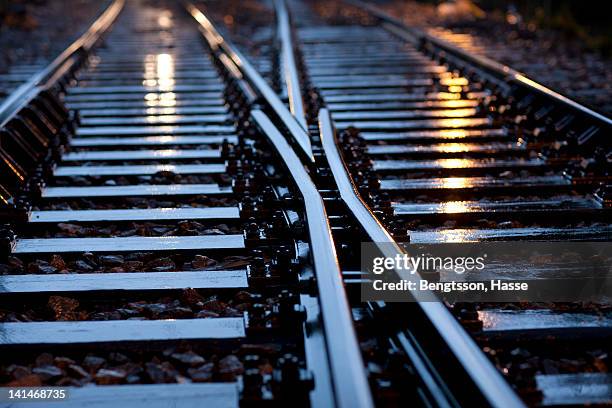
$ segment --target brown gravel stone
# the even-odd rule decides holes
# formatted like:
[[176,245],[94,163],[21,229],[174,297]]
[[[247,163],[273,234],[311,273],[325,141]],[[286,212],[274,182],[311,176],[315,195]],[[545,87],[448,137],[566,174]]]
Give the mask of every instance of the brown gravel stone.
[[96,257],[93,253],[90,252],[86,252],[82,254],[82,257],[85,262],[92,266],[97,266]]
[[167,257],[163,258],[159,258],[147,263],[145,268],[148,270],[162,272],[171,271],[176,269],[176,266],[172,259]]
[[64,270],[68,267],[67,266],[65,262],[61,256],[57,255],[53,255],[51,259],[50,265],[58,270]]
[[[82,386],[93,383],[101,385],[111,384],[162,383],[175,383],[217,381],[233,381],[243,373],[244,368],[239,356],[262,350],[261,345],[248,350],[242,349],[235,355],[222,354],[218,356],[198,349],[193,350],[186,345],[172,347],[154,355],[148,362],[141,353],[127,350],[125,354],[117,352],[100,352],[99,356],[89,355],[85,357],[70,354],[61,355],[54,359],[51,354],[45,353],[38,357],[38,362],[45,364],[53,360],[56,365],[42,365],[33,372],[29,369],[34,365],[34,360],[21,366],[15,364],[0,367],[0,381],[5,381],[2,385],[7,386],[6,381],[22,381],[26,384],[64,386]],[[269,363],[270,359],[264,357],[258,364],[260,372],[269,368],[261,366]],[[57,365],[63,365],[73,361],[78,363],[69,364],[62,369]],[[274,355],[278,354],[278,349],[271,351]]]
[[189,368],[187,371],[189,375],[194,382],[208,382],[212,380],[213,376],[214,364],[212,363],[208,363],[196,368]]
[[66,369],[69,366],[75,364],[75,361],[69,358],[59,356],[54,358],[54,364],[58,367],[62,369]]
[[74,364],[67,366],[67,372],[71,375],[78,378],[85,378],[89,377],[89,373],[83,369],[81,366]]
[[173,353],[171,356],[173,359],[181,363],[194,367],[205,363],[205,359],[192,351],[189,351],[184,353]]
[[609,369],[608,364],[606,364],[606,360],[608,360],[608,355],[605,353],[600,353],[599,355],[595,356],[594,355],[593,363],[594,367],[600,372],[604,373],[608,373]]
[[126,261],[136,261],[145,262],[149,260],[153,257],[153,253],[149,252],[135,252],[128,254],[124,257]]
[[225,310],[227,306],[225,303],[220,301],[213,297],[209,300],[203,303],[202,308],[204,310],[211,311],[220,314],[222,314]]
[[76,236],[81,235],[85,232],[85,228],[75,224],[65,223],[58,223],[57,226],[62,232],[69,236]]
[[206,256],[200,255],[195,255],[194,259],[191,263],[192,268],[196,270],[202,270],[217,264],[217,261],[213,259]]
[[219,268],[226,268],[231,269],[242,268],[248,266],[250,263],[250,257],[244,256],[228,256],[230,257],[226,257],[221,265],[219,265]]
[[55,319],[59,321],[72,321],[77,320],[77,315],[75,311],[79,306],[78,300],[66,297],[58,296],[50,296],[47,306],[55,313]]
[[141,312],[144,310],[147,305],[148,304],[144,301],[138,301],[136,302],[132,302],[127,304],[127,308],[132,309],[136,311]]
[[162,319],[167,319],[188,318],[193,317],[193,312],[191,309],[184,307],[174,307],[166,309],[157,316]]
[[140,271],[142,270],[144,265],[143,262],[139,261],[127,261],[123,264],[123,268],[127,271],[129,272],[136,271]]
[[120,370],[106,369],[101,369],[96,372],[95,379],[96,383],[100,385],[117,384],[121,383],[126,377],[126,373]]
[[124,262],[124,260],[123,256],[117,255],[105,255],[98,258],[99,262],[106,266],[122,266]]
[[91,355],[88,355],[83,361],[83,366],[92,372],[96,371],[106,363],[106,360],[103,358]]
[[173,365],[166,361],[165,361],[160,364],[158,364],[153,361],[145,364],[145,369],[147,374],[152,381],[157,384],[176,382],[178,377],[180,377],[179,373],[176,370]]
[[36,367],[31,372],[38,375],[42,381],[48,381],[62,376],[65,373],[61,369],[55,366],[51,365],[46,365],[48,366]]
[[49,263],[43,260],[37,260],[28,264],[28,272],[34,274],[47,274],[56,273],[57,269],[49,264]]
[[[220,299],[215,296],[211,296],[206,292],[193,289],[184,289],[178,297],[167,296],[156,299],[140,300],[129,302],[122,300],[116,300],[101,304],[80,304],[81,299],[76,299],[60,296],[50,296],[46,308],[37,303],[28,308],[27,306],[19,307],[15,310],[0,310],[0,321],[7,322],[52,321],[100,321],[134,319],[144,320],[149,319],[164,319],[205,318],[222,316],[227,317],[239,317],[250,311],[254,303],[260,303],[261,308],[268,310],[276,303],[276,297],[264,297],[259,294],[242,291],[229,298],[225,295]],[[209,296],[203,296],[204,292]]]
[[209,229],[205,229],[203,232],[203,234],[208,235],[225,235],[226,233],[220,229],[216,228],[211,228]]
[[202,228],[201,224],[195,222],[185,221],[180,221],[177,228],[168,232],[167,235],[190,236],[194,236],[199,235],[198,228]]
[[121,366],[116,367],[115,369],[125,372],[127,376],[129,376],[138,375],[144,371],[141,365],[131,362],[126,362],[126,363],[121,365]]
[[90,272],[94,270],[94,268],[86,262],[82,260],[78,260],[70,264],[71,268],[79,272]]
[[193,306],[200,304],[200,307],[204,300],[204,299],[198,292],[198,291],[192,288],[187,288],[182,291],[181,299],[188,305]]
[[243,374],[244,370],[243,365],[240,360],[236,356],[232,355],[228,355],[228,356],[220,360],[218,364],[218,370],[222,380],[227,381],[233,381],[237,375]]
[[159,303],[153,303],[151,304],[145,304],[143,308],[143,310],[149,312],[151,316],[155,318],[156,317],[160,314],[167,310],[167,306],[165,304]]

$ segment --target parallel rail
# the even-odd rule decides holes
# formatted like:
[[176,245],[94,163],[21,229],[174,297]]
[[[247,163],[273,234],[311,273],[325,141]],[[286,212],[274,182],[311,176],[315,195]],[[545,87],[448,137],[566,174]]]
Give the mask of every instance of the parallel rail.
[[396,34],[407,41],[424,46],[428,44],[462,60],[474,66],[480,67],[506,83],[515,83],[527,89],[543,95],[553,102],[564,105],[574,111],[579,112],[592,120],[596,120],[609,129],[612,124],[612,119],[574,100],[555,91],[522,73],[508,66],[481,55],[473,55],[446,41],[427,33],[415,27],[410,27],[398,19],[393,17],[371,4],[358,0],[343,0],[348,3],[364,10],[381,21],[383,27]]
[[89,28],[85,33],[68,47],[46,67],[34,75],[11,94],[0,106],[0,128],[5,126],[8,120],[15,116],[22,107],[26,105],[43,90],[55,85],[57,81],[79,67],[96,44],[113,23],[123,8],[126,0],[113,0],[113,2]]
[[196,20],[205,29],[205,37],[209,45],[214,53],[218,50],[222,51],[226,56],[220,60],[226,65],[227,70],[237,75],[245,77],[252,86],[258,90],[258,91],[267,102],[272,110],[279,119],[284,127],[288,129],[292,138],[295,138],[295,142],[301,149],[304,156],[312,161],[313,160],[311,144],[307,132],[286,108],[281,100],[271,87],[255,69],[252,65],[227,39],[222,37],[217,30],[214,25],[203,13],[192,4],[187,5],[188,10]]
[[[518,85],[521,89],[543,96],[547,102],[564,107],[571,114],[579,115],[585,122],[582,127],[587,129],[581,139],[581,144],[594,134],[601,136],[610,131],[610,119],[572,100],[549,89],[520,73],[486,58],[470,55],[466,52],[418,30],[408,27],[379,11],[373,6],[357,1],[348,1],[351,5],[356,5],[380,20],[382,27],[398,37],[450,62],[453,66],[473,72],[474,66],[480,76],[491,80],[509,92],[509,85]],[[444,305],[428,298],[418,303],[421,312],[425,314],[438,336],[444,339],[443,343],[459,361],[465,374],[476,386],[478,391],[491,406],[523,406],[523,402],[471,337]],[[364,113],[368,108],[372,110],[378,95],[363,95],[362,99],[349,100],[347,96],[333,91],[353,88],[408,86],[417,87],[427,85],[426,81],[418,84],[418,80],[393,83],[388,79],[381,84],[363,77],[363,83],[345,81],[337,75],[333,80],[315,82],[331,94],[330,100],[337,96],[339,101],[332,104],[340,111],[333,115],[345,128],[352,125],[349,119],[355,119],[357,128],[362,129],[363,139],[382,140],[387,136],[389,141],[394,141],[392,132],[396,129],[427,129],[428,120],[412,120],[407,111],[393,112],[394,108],[399,110],[401,103],[379,103],[380,108]],[[328,163],[342,199],[372,241],[381,243],[380,252],[387,256],[405,253],[405,249],[399,246],[374,215],[359,193],[359,189],[352,179],[347,164],[342,157],[329,109],[321,108],[318,113],[318,135],[325,159]],[[455,382],[451,377],[442,381],[429,364],[418,364],[419,354],[414,352],[411,356],[421,377],[427,384],[436,403],[441,406],[451,406],[457,403],[452,394],[448,394],[445,381]],[[421,164],[416,167],[397,167],[396,163],[389,161],[389,169],[383,161],[373,165],[373,171],[423,171],[427,170],[438,171],[454,161],[450,158],[447,165],[443,163],[437,169],[432,160],[430,168]],[[380,145],[371,148],[379,148],[378,155],[411,154],[416,158],[420,152],[434,156],[443,149],[415,149],[413,153],[409,148],[393,150],[396,146]],[[471,238],[466,230],[465,240],[491,239],[502,239],[502,235],[496,237],[493,231],[483,231],[479,234],[476,230]],[[539,207],[553,204],[543,201],[523,204],[522,216],[528,215]],[[415,232],[410,235],[413,242],[429,242],[436,239],[432,234]],[[435,131],[412,131],[416,140],[436,137]],[[405,118],[410,120],[400,124],[391,123],[384,127],[385,114],[390,119]],[[297,48],[286,29],[283,39],[287,44],[284,48]],[[416,215],[428,214],[431,208],[424,203]],[[425,118],[426,111],[414,110],[413,118]],[[336,64],[351,62],[350,58],[346,59],[339,53]],[[451,119],[452,127],[461,128],[460,119]],[[478,146],[475,142],[473,146],[463,148],[467,152],[476,151]],[[578,239],[578,232],[570,229],[566,232],[568,237],[573,235]],[[414,107],[418,109],[436,106],[415,103]],[[494,153],[505,147],[492,145],[489,149]],[[523,234],[516,237],[528,238],[531,233],[526,228]],[[321,59],[321,66],[326,67],[331,60]],[[282,13],[284,5],[277,5],[277,15]],[[287,79],[285,84],[290,94],[292,85]],[[552,401],[550,391],[546,391],[546,401]],[[503,168],[501,163],[491,163],[491,167]],[[400,207],[395,207],[395,214],[402,214]],[[550,232],[559,237],[560,229]],[[589,381],[577,377],[575,381]],[[397,94],[397,100],[401,100],[402,94]],[[442,202],[439,212],[444,212]],[[416,210],[417,205],[407,206]],[[547,236],[543,228],[541,236]],[[324,76],[325,67],[319,75]],[[352,67],[347,66],[345,70],[350,71]],[[566,179],[560,185],[569,183]],[[401,277],[409,280],[415,277]],[[366,53],[360,57],[367,59]],[[544,382],[543,376],[537,380]],[[543,166],[542,162],[533,164]],[[403,103],[408,109],[409,103]],[[556,384],[552,378],[550,384]],[[600,398],[594,392],[594,398]],[[529,181],[524,185],[529,188]],[[443,395],[449,396],[445,401]],[[361,102],[364,107],[358,107]],[[386,97],[380,96],[381,101]],[[458,229],[458,236],[462,236]]]
[[[486,399],[491,406],[504,407],[522,407],[523,403],[493,365],[486,357],[474,341],[465,331],[451,314],[442,302],[432,300],[429,296],[425,295],[426,299],[418,302],[419,306],[436,331],[436,335],[444,339],[444,343],[453,354],[461,363],[463,369],[468,377],[478,386],[478,390]],[[408,252],[397,243],[377,219],[361,197],[355,184],[341,155],[335,130],[332,124],[328,109],[320,109],[319,114],[319,125],[321,142],[335,180],[338,186],[342,198],[373,242],[380,245],[380,250],[386,257],[393,258],[397,255],[402,255]],[[432,394],[438,396],[443,395],[443,385],[438,384],[434,381],[435,375],[429,374],[431,378]],[[407,280],[417,280],[417,276],[411,275],[407,276],[398,270],[397,275]],[[440,405],[446,404],[439,401]]]
[[[341,275],[330,227],[322,198],[312,180],[289,144],[266,115],[262,111],[253,110],[250,115],[270,140],[292,175],[302,194],[305,206],[318,290],[326,336],[327,350],[329,356],[335,397],[337,405],[342,407],[373,406],[363,363],[352,323],[346,293],[343,288]],[[193,6],[188,6],[191,13],[202,26],[205,31],[205,36],[211,49],[223,50],[228,65],[233,68],[228,70],[238,81],[245,77],[251,87],[264,97],[267,103],[280,117],[285,125],[295,123],[295,119],[285,120],[290,114],[277,97],[271,98],[266,97],[272,91],[262,78],[227,40],[222,40],[212,22]],[[310,142],[304,129],[292,125],[287,127],[290,133],[290,140],[297,141],[304,151],[307,145],[310,150]],[[297,97],[302,93],[293,89],[290,93]],[[292,75],[289,81],[296,82]]]
[[[493,365],[484,355],[476,344],[463,329],[442,303],[433,301],[429,297],[418,303],[423,312],[435,327],[436,335],[444,339],[444,343],[461,363],[465,372],[478,386],[478,391],[484,395],[491,406],[506,407],[520,407],[524,405]],[[330,168],[341,198],[355,217],[355,221],[363,228],[371,241],[379,245],[380,252],[390,259],[399,254],[405,254],[406,250],[398,244],[375,216],[361,197],[338,148],[338,142],[329,111],[323,107],[318,114],[319,136],[323,151]],[[295,46],[290,29],[286,27],[287,13],[285,0],[275,2],[277,18],[279,19],[279,35],[282,45],[282,50],[293,50]],[[429,379],[428,384],[437,403],[441,406],[452,405],[452,395],[449,401],[442,400],[444,384],[440,384],[434,379],[436,375],[427,372],[427,364],[421,363],[419,375]],[[289,95],[301,95],[302,84],[294,80],[298,74],[285,76],[285,82]],[[292,51],[290,54],[283,52],[283,66],[297,67]],[[416,276],[402,276],[403,279],[416,280]],[[418,359],[416,354],[411,358]]]
[[290,110],[296,119],[304,129],[308,129],[303,97],[299,79],[299,75],[294,54],[291,28],[290,17],[285,0],[276,0],[274,4],[277,22],[277,35],[280,46],[281,73],[287,90]]

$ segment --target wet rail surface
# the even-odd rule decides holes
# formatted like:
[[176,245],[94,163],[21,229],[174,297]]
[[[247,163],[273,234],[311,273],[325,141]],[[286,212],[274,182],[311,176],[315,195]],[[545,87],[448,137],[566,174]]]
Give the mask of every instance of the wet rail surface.
[[[264,11],[250,27],[248,13],[234,15],[239,24],[228,27],[245,53],[249,53],[296,116],[306,115],[316,160],[319,186],[330,196],[327,200],[334,221],[346,286],[357,285],[365,277],[359,270],[356,239],[375,240],[364,223],[348,238],[344,227],[363,220],[338,186],[343,160],[364,200],[396,242],[433,243],[526,240],[610,241],[608,141],[610,120],[569,108],[563,98],[550,98],[536,87],[525,87],[500,76],[486,64],[438,46],[436,42],[416,39],[413,31],[370,10],[318,2],[288,2],[293,26],[282,34],[283,1],[266,11],[279,26],[276,37],[260,25]],[[453,304],[448,308],[527,405],[604,404],[610,403],[609,348],[610,328],[609,305],[576,303],[470,304]],[[432,386],[405,342],[406,333],[419,345],[418,319],[408,322],[418,308],[394,305],[371,305],[360,303],[357,293],[351,304],[375,400],[382,405],[421,398],[431,403]],[[286,49],[291,47],[301,86],[291,89],[291,73],[286,64]],[[303,111],[296,111],[293,99],[299,90],[303,99]],[[525,279],[536,279],[546,271],[525,271]],[[335,164],[330,158],[331,152],[339,147],[343,155]],[[407,385],[406,374],[419,372],[419,380]],[[447,383],[456,402],[466,397]],[[326,142],[322,130],[327,129],[327,139],[337,137],[338,147]],[[229,8],[221,9],[216,17],[222,18]],[[376,322],[385,316],[383,331]],[[270,70],[275,64],[282,69]]]
[[[610,207],[606,199],[609,166],[597,150],[609,153],[609,143],[575,143],[571,135],[595,130],[601,137],[611,128],[597,119],[580,121],[550,101],[540,102],[532,95],[524,96],[512,89],[505,93],[499,88],[487,84],[466,65],[455,65],[434,47],[421,48],[398,35],[397,25],[390,30],[383,25],[335,24],[296,24],[307,81],[331,114],[347,164],[363,196],[391,232],[414,243],[467,242],[499,240],[610,240]],[[450,307],[453,313],[529,405],[587,404],[610,403],[610,377],[607,370],[610,336],[609,305],[526,304],[455,304]],[[524,270],[525,279],[537,279],[539,272]],[[560,392],[568,396],[567,402],[555,395]],[[582,333],[578,341],[571,333]],[[594,381],[603,386],[589,388]],[[584,330],[585,324],[593,328],[591,332]],[[557,123],[552,130],[547,123]]]

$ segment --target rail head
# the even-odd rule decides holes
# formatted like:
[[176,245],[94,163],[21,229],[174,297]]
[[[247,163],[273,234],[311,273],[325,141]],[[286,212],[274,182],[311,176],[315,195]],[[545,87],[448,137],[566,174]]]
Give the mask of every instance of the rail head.
[[[428,298],[424,301],[418,301],[419,305],[440,336],[476,385],[481,393],[493,407],[523,407],[524,404],[470,336],[465,331],[442,303]],[[388,257],[405,254],[406,250],[395,242],[365,203],[360,195],[341,154],[330,114],[326,108],[321,108],[318,117],[321,143],[342,199],[375,244],[384,244],[379,248],[383,254]]]
[[447,41],[436,37],[418,28],[407,26],[403,21],[390,15],[374,5],[366,3],[360,0],[344,0],[346,3],[366,11],[378,19],[406,33],[414,41],[426,44],[430,44],[452,55],[477,66],[494,75],[519,85],[523,88],[532,91],[587,117],[606,127],[612,127],[612,119],[536,81],[530,78],[525,74],[485,56],[474,55]]
[[300,85],[300,81],[294,51],[291,27],[290,22],[290,15],[287,8],[286,0],[275,0],[274,4],[277,23],[277,39],[280,45],[280,65],[282,74],[282,78],[285,84],[291,112],[296,119],[306,131],[308,127],[305,111],[304,102]]
[[[330,227],[323,200],[299,156],[268,116],[261,109],[251,109],[250,119],[267,138],[288,170],[303,198],[307,221],[314,268],[319,295],[318,299],[322,315],[329,366],[332,377],[336,405],[340,407],[372,407],[373,403],[367,377],[353,323],[347,296],[343,286],[342,275],[338,261]],[[280,112],[291,119],[292,126],[287,126],[287,122],[283,122],[294,140],[298,140],[302,135],[308,139],[309,154],[312,158],[309,136],[293,117],[276,94],[246,59],[220,35],[210,20],[198,8],[187,2],[186,8],[201,26],[208,44],[230,74],[238,81],[246,81],[264,97],[276,113]],[[299,145],[304,151],[304,144]]]
[[317,284],[331,372],[337,407],[372,407],[373,403],[365,369],[353,323],[347,296],[343,285],[342,274],[338,261],[330,226],[322,197],[314,183],[292,148],[268,117],[261,110],[253,109],[250,116],[273,146],[289,171],[304,200],[311,249]]
[[205,38],[212,50],[227,55],[241,72],[243,77],[262,98],[288,131],[295,143],[299,146],[303,156],[312,163],[314,160],[310,138],[307,131],[290,112],[276,93],[261,75],[233,44],[226,38],[223,37],[210,19],[197,7],[191,3],[187,2],[185,6],[187,10],[200,25]]
[[113,23],[123,8],[126,0],[114,0],[85,32],[50,63],[40,71],[32,75],[30,79],[14,91],[0,106],[0,128],[4,127],[8,121],[14,117],[17,113],[42,91],[53,85],[59,77],[69,72],[85,59],[91,49]]

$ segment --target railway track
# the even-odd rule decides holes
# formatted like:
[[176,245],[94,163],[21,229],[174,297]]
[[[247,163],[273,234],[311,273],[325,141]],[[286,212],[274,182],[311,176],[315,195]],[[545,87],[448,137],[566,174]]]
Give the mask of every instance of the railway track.
[[310,177],[284,137],[300,127],[274,93],[242,78],[250,72],[224,43],[206,17],[194,7],[115,1],[84,36],[2,105],[3,254],[1,284],[1,373],[3,386],[62,386],[71,390],[63,406],[190,406],[197,402],[220,406],[279,404],[355,406],[368,391],[323,202]]
[[[386,257],[407,253],[401,244],[529,239],[609,240],[608,151],[609,120],[528,81],[407,28],[375,11],[343,4],[332,10],[321,3],[257,3],[257,18],[235,9],[231,20],[223,18],[226,4],[186,5],[115,1],[88,33],[0,107],[4,244],[0,280],[1,372],[4,386],[70,386],[67,406],[119,404],[133,406],[206,403],[222,406],[299,405],[332,406],[494,406],[606,404],[610,399],[608,306],[596,304],[470,304],[361,302],[360,285],[368,280],[360,266],[360,242],[375,242]],[[234,40],[211,15],[244,31],[247,36]]]
[[444,12],[435,8],[408,2],[401,4],[390,2],[386,4],[380,3],[376,4],[397,18],[405,18],[409,25],[416,25],[438,37],[465,49],[468,53],[489,57],[520,71],[546,85],[604,114],[610,115],[610,90],[607,85],[612,74],[608,68],[609,64],[604,53],[588,48],[584,39],[572,38],[563,34],[560,29],[552,30],[536,26],[529,17],[525,18],[512,5],[505,10],[485,9],[486,18],[476,18],[464,15],[448,20],[443,17]]
[[[609,206],[606,197],[609,180],[609,144],[603,139],[610,129],[610,120],[590,111],[568,108],[562,97],[540,95],[537,88],[494,80],[504,73],[492,64],[449,47],[435,38],[421,37],[377,12],[372,27],[354,24],[304,25],[297,27],[308,84],[330,111],[347,164],[363,196],[389,230],[407,234],[411,243],[472,242],[520,240],[610,240]],[[609,305],[536,303],[510,304],[463,304],[453,304],[449,308],[529,405],[575,405],[610,402],[610,377],[607,370],[610,330]],[[543,271],[525,271],[523,275],[535,280]],[[599,390],[583,391],[590,384],[600,384]],[[592,162],[577,171],[577,162]]]
[[[292,1],[294,27],[279,30],[275,39],[264,29],[229,27],[261,67],[275,66],[267,60],[280,54],[280,75],[269,74],[269,80],[285,98],[295,115],[309,124],[313,145],[325,155],[318,172],[335,181],[321,184],[336,186],[349,211],[365,229],[366,241],[426,243],[510,241],[522,240],[557,241],[609,241],[609,145],[604,136],[610,131],[610,120],[490,60],[463,51],[438,38],[408,27],[371,7],[358,2],[342,5]],[[528,405],[581,405],[610,403],[609,348],[610,318],[609,303],[525,302],[520,303],[455,303],[448,308]],[[407,390],[404,382],[389,379],[388,362],[401,359],[367,343],[361,343],[376,401],[388,404]],[[393,341],[398,328],[407,329],[417,341],[428,337],[398,316],[415,315],[414,310],[386,305],[396,319],[377,341],[399,347],[402,356],[411,354]],[[354,314],[380,320],[379,304],[362,304],[352,303]],[[366,220],[370,209],[391,235],[369,233]],[[428,378],[445,378],[443,387],[431,387],[429,395],[444,394],[440,389],[454,385],[443,369]],[[442,404],[466,404],[464,392],[453,389]],[[546,275],[543,270],[523,270],[523,276],[532,281]],[[275,2],[277,24],[288,18],[281,2]],[[429,354],[431,345],[424,345],[426,361],[441,363]],[[361,272],[345,273],[345,282],[354,282]],[[299,53],[293,73],[285,61]],[[295,77],[299,80],[303,100],[296,103],[297,87]],[[345,238],[337,237],[343,248],[356,247]],[[249,15],[238,16],[234,20],[246,25]],[[352,192],[359,189],[365,205]],[[361,268],[344,260],[346,267]],[[488,400],[500,402],[499,394]],[[352,180],[345,178],[344,165]],[[375,353],[380,360],[368,360]]]
[[109,4],[105,1],[98,3],[84,1],[67,10],[59,4],[25,4],[21,3],[3,4],[0,8],[2,19],[0,30],[0,46],[3,50],[0,62],[0,103],[21,85],[29,80],[31,76],[41,70],[57,55],[93,22],[98,14]]

